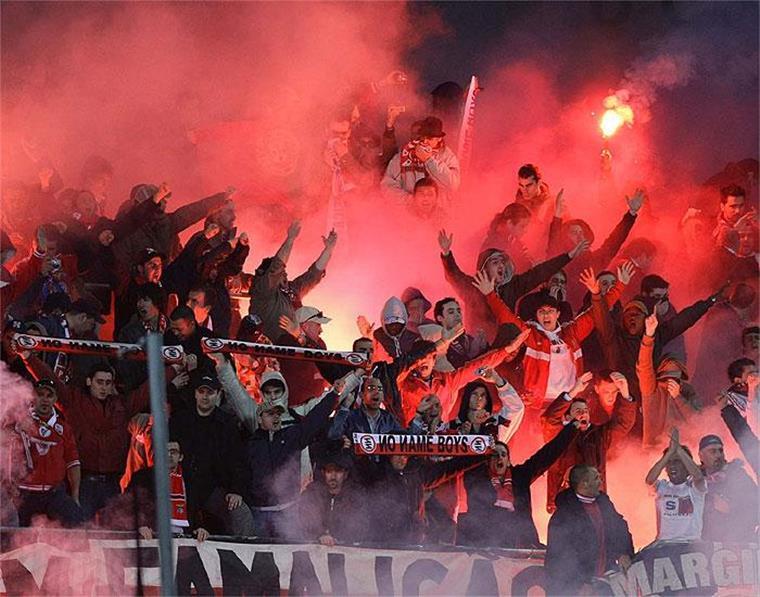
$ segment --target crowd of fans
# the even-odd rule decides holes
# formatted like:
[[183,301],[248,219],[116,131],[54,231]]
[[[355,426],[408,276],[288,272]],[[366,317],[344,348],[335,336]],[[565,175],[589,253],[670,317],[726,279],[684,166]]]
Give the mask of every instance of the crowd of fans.
[[[87,162],[80,189],[65,188],[56,170],[41,161],[38,183],[4,186],[2,250],[3,375],[19,375],[34,385],[30,407],[7,411],[3,426],[2,526],[27,526],[44,517],[70,527],[134,529],[149,539],[156,529],[153,472],[155,450],[168,450],[173,530],[205,539],[210,533],[322,543],[455,544],[481,547],[542,548],[532,516],[531,483],[548,472],[547,510],[551,513],[545,566],[556,592],[569,593],[608,569],[629,566],[634,549],[628,525],[606,495],[608,458],[625,441],[635,441],[658,458],[646,477],[657,505],[658,541],[751,541],[757,538],[758,410],[757,221],[744,189],[732,184],[716,195],[712,238],[704,215],[691,210],[681,222],[684,256],[678,276],[698,300],[682,310],[672,305],[668,279],[649,269],[657,249],[637,222],[647,199],[642,189],[630,195],[619,223],[600,244],[586,220],[567,218],[562,191],[554,196],[535,164],[525,164],[517,173],[516,197],[485,227],[483,247],[472,270],[457,263],[452,233],[439,233],[441,271],[453,292],[433,303],[416,288],[401,289],[386,302],[377,330],[362,316],[352,350],[366,356],[365,366],[203,352],[201,339],[207,336],[325,350],[321,327],[331,320],[304,299],[326,274],[339,234],[331,232],[310,268],[293,278],[287,268],[301,225],[294,220],[278,250],[249,273],[243,270],[251,249],[248,235],[235,229],[234,188],[173,209],[168,184],[138,183],[111,219],[104,214],[104,200],[113,172],[109,162],[95,157]],[[374,186],[422,217],[453,208],[461,176],[441,118],[430,115],[414,123],[409,140],[398,144],[394,123],[401,110],[391,105],[382,135],[355,118],[356,107],[330,122],[323,158],[330,198],[350,197],[350,189]],[[15,334],[139,343],[149,331],[163,334],[165,344],[183,346],[183,362],[166,365],[170,443],[153,445],[146,363],[61,352],[32,353],[12,340]],[[495,443],[489,455],[460,457],[358,456],[350,444],[354,433],[493,435]],[[696,426],[709,408],[717,408],[726,424],[690,447],[680,443],[678,430]],[[682,333],[705,318],[700,354],[687,358]],[[723,453],[725,433],[736,439],[755,477]],[[515,437],[534,453],[520,464],[510,458]],[[546,239],[545,255],[526,249],[525,239]],[[239,313],[239,289],[251,296],[248,313]],[[178,235],[198,222],[203,226],[182,245]],[[709,246],[695,261],[687,257],[697,242]],[[629,479],[630,492],[646,493],[641,479]],[[687,233],[696,221],[703,225],[702,238]]]

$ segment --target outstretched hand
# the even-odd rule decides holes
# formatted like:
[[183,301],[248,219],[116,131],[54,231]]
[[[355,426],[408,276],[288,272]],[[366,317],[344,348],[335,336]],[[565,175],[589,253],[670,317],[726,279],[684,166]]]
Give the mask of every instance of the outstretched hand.
[[287,231],[287,237],[292,240],[298,237],[301,231],[301,224],[300,220],[294,220],[290,225]]
[[568,254],[569,258],[573,259],[582,253],[589,249],[591,244],[589,240],[584,239],[576,244],[576,245]]
[[475,275],[472,285],[476,288],[485,296],[489,295],[495,288],[495,284],[494,280],[489,277],[486,272],[482,271],[478,271]]
[[580,275],[580,282],[588,289],[591,294],[600,294],[600,287],[599,282],[596,276],[593,268],[590,267],[582,271]]
[[587,371],[577,378],[574,385],[568,393],[572,397],[570,398],[575,398],[583,392],[587,387],[591,381],[593,377],[592,372]]
[[359,315],[356,320],[357,326],[362,337],[365,338],[372,339],[375,323],[370,323],[367,318],[363,315]]
[[641,188],[636,188],[632,197],[626,196],[626,201],[628,205],[631,215],[636,215],[642,206],[645,200],[645,191]]
[[338,236],[336,230],[332,229],[327,236],[323,236],[322,238],[325,248],[326,249],[330,250],[334,248],[337,242]]
[[445,229],[440,229],[438,236],[438,241],[441,252],[445,255],[449,255],[453,241],[453,233],[448,235]]
[[300,333],[300,325],[285,315],[281,315],[279,319],[279,327],[286,332],[292,336],[297,338]]
[[658,321],[656,312],[654,312],[645,318],[645,336],[653,337],[655,333],[658,326]]
[[617,278],[622,284],[627,285],[635,273],[636,268],[634,264],[631,260],[627,260],[627,261],[617,268]]

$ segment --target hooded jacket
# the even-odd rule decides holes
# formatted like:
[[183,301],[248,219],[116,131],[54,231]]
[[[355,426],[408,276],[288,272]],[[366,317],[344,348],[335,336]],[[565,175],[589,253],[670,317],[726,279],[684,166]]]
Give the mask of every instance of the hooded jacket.
[[[249,433],[255,432],[258,428],[257,403],[254,398],[249,395],[241,383],[231,363],[226,360],[216,367],[217,375],[227,400],[222,403],[221,408],[238,419]],[[268,371],[261,374],[261,387],[267,382],[273,380],[281,382],[284,388],[284,395],[272,405],[284,408],[283,422],[290,419],[289,410],[289,391],[287,381],[278,371]]]
[[[582,584],[589,583],[595,574],[600,548],[594,524],[586,509],[573,490],[568,488],[557,496],[557,510],[549,521],[547,547],[544,566],[548,578],[547,595],[577,595]],[[616,569],[616,559],[622,555],[633,556],[632,538],[626,521],[617,511],[607,495],[601,492],[594,500],[599,509],[604,530],[604,538],[605,570]]]
[[[497,249],[489,248],[480,253],[477,260],[476,268],[479,272],[489,259],[497,254],[504,256],[507,262],[507,281],[497,289],[497,293],[508,307],[514,311],[517,300],[537,287],[570,262],[570,257],[566,252],[545,261],[522,273],[515,274],[512,260],[503,252]],[[452,252],[446,255],[440,254],[446,279],[465,305],[465,328],[474,333],[477,329],[483,329],[489,339],[496,335],[497,325],[482,293],[472,285],[474,278],[464,273],[459,267]]]
[[[423,313],[427,313],[431,308],[432,304],[417,287],[407,287],[403,292],[401,296],[401,300],[407,309],[407,313],[409,303],[420,298],[423,302]],[[418,325],[435,324],[435,321],[428,317],[424,317],[422,322],[418,324],[407,320],[407,329],[415,333],[419,333],[417,329]]]
[[[388,299],[385,304],[382,311],[382,327],[374,331],[374,339],[380,344],[389,356],[393,359],[410,353],[412,345],[420,336],[407,328],[408,316],[404,303],[398,298],[394,296]],[[387,326],[393,323],[401,323],[405,326],[398,336],[394,336],[389,333]]]
[[658,376],[665,370],[668,363],[677,364],[682,372],[682,381],[688,379],[685,369],[681,363],[673,359],[663,358],[655,371],[653,358],[654,348],[654,338],[644,334],[642,338],[636,368],[636,372],[640,385],[643,427],[643,446],[648,447],[665,445],[669,440],[669,433],[672,428],[687,425],[692,417],[700,412],[701,408],[693,388],[688,384],[682,382],[680,394],[673,399],[665,388],[658,384]]

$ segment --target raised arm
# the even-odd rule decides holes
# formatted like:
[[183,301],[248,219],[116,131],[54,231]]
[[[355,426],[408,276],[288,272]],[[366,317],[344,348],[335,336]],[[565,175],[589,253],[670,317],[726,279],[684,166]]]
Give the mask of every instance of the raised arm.
[[721,410],[721,416],[729,430],[732,436],[737,443],[748,462],[757,475],[760,473],[760,441],[752,431],[747,422],[733,405],[727,402],[726,396],[722,396],[719,404],[724,404]]
[[295,240],[300,233],[301,228],[301,224],[299,220],[294,220],[289,227],[287,232],[286,239],[280,247],[274,257],[283,262],[281,263],[287,264]]
[[240,382],[232,365],[221,353],[211,353],[208,355],[214,362],[218,378],[235,415],[239,419],[249,432],[254,432],[258,427],[258,422],[256,410],[256,402],[246,391]]
[[570,422],[553,438],[544,445],[525,462],[515,468],[526,473],[532,482],[540,476],[562,455],[576,435],[577,431],[576,423]]
[[679,436],[677,428],[673,428],[668,449],[652,466],[645,477],[645,483],[650,486],[655,484],[670,459],[675,455],[678,448]]
[[636,367],[636,372],[639,382],[641,396],[643,401],[652,398],[656,393],[657,386],[656,373],[653,360],[655,334],[658,324],[656,312],[648,316],[645,321],[645,331],[641,341]]
[[477,272],[474,279],[471,284],[481,292],[486,298],[487,303],[495,316],[499,324],[512,323],[522,330],[526,330],[527,326],[507,305],[498,294],[494,291],[494,281],[490,279],[485,272]]
[[675,338],[679,336],[699,321],[716,302],[721,296],[725,286],[717,292],[706,299],[698,301],[686,308],[682,310],[672,319],[660,325],[660,332],[657,338],[657,345],[663,346]]
[[324,248],[315,263],[316,268],[320,271],[324,271],[332,256],[337,240],[337,233],[332,229],[327,236],[322,238],[324,244]]
[[441,259],[444,270],[444,274],[447,281],[461,297],[465,297],[470,290],[471,286],[472,278],[461,270],[456,261],[451,250],[453,242],[453,233],[447,233],[446,229],[441,229],[438,235],[438,243],[441,250]]
[[[618,268],[618,283],[613,286],[604,297],[600,297],[600,289],[598,280],[594,272],[593,268],[588,268],[581,273],[580,280],[583,285],[588,289],[591,294],[593,302],[594,297],[606,304],[607,312],[619,300],[622,292],[621,285],[627,285],[633,273],[633,264],[629,262]],[[594,315],[591,310],[586,310],[578,315],[568,326],[573,328],[577,339],[581,341],[588,337],[594,329],[597,319]]]
[[170,214],[169,217],[173,233],[178,233],[206,217],[212,212],[220,208],[227,202],[235,189],[229,188],[224,192],[213,195],[199,200],[179,208]]
[[643,189],[636,189],[632,197],[625,196],[629,208],[620,221],[598,249],[592,252],[591,257],[591,264],[598,270],[605,269],[618,252],[628,236],[636,220],[637,214],[643,204],[645,195]]

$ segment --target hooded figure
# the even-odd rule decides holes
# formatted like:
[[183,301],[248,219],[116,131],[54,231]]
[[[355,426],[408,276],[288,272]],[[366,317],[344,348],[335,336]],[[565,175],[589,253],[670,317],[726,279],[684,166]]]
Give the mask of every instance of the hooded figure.
[[[550,278],[553,274],[567,266],[571,259],[569,253],[563,253],[536,265],[522,273],[516,273],[514,262],[505,252],[495,248],[485,248],[478,256],[476,267],[478,272],[485,271],[495,279],[497,293],[508,307],[514,310],[518,299],[536,288]],[[466,329],[473,333],[479,329],[484,330],[488,338],[493,338],[497,330],[496,323],[484,297],[473,285],[474,278],[461,270],[453,256],[453,251],[441,254],[446,279],[456,292],[463,303]],[[518,335],[519,330],[512,325],[514,330],[510,340]]]
[[[431,308],[432,304],[419,289],[412,287],[407,287],[401,295],[401,299],[404,304],[408,314],[407,329],[415,333],[419,333],[418,328],[422,325],[432,324],[436,323],[426,315]],[[420,301],[418,304],[414,301]]]
[[398,298],[394,296],[387,300],[382,311],[382,327],[374,331],[374,337],[392,359],[409,354],[413,344],[420,336],[407,328],[408,316],[404,303]]
[[[643,428],[643,446],[648,447],[665,445],[669,440],[669,431],[674,427],[682,427],[687,424],[701,411],[701,405],[692,386],[686,382],[689,378],[685,366],[671,355],[664,355],[655,371],[653,355],[654,349],[654,338],[643,334],[636,366],[636,374],[640,385]],[[674,390],[674,384],[677,384],[678,392],[676,396],[672,396],[669,387]]]

